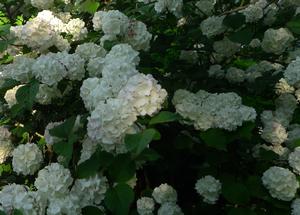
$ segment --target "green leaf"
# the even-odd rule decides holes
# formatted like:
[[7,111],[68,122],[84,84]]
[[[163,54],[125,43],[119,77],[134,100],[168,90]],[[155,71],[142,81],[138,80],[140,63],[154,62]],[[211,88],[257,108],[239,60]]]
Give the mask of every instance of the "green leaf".
[[228,215],[256,215],[256,214],[253,210],[246,208],[232,208],[228,213]]
[[8,47],[9,44],[7,40],[0,40],[0,52],[4,52]]
[[132,178],[134,177],[136,169],[135,163],[132,161],[130,155],[126,154],[121,154],[117,156],[116,156],[111,164],[108,169],[109,171],[109,175],[117,182],[126,182]]
[[28,110],[31,110],[33,105],[35,101],[36,94],[38,93],[39,87],[39,82],[35,80],[33,80],[28,84],[19,88],[16,93],[16,98],[18,103]]
[[163,123],[175,121],[181,118],[175,113],[170,112],[166,111],[163,111],[161,112],[157,115],[152,118],[149,123],[149,125],[151,125]]
[[7,214],[3,211],[0,211],[0,215],[5,215]]
[[240,30],[229,35],[228,37],[231,41],[243,44],[249,44],[252,39],[254,35],[254,31],[251,29],[252,28],[248,26]]
[[230,202],[236,204],[242,204],[247,203],[250,199],[249,191],[248,190],[246,186],[241,183],[232,181],[228,182],[223,183],[222,188],[222,193],[225,199]]
[[157,139],[159,139],[160,136],[158,131],[154,129],[148,129],[136,134],[130,134],[126,135],[125,140],[125,142],[127,149],[136,155],[140,154],[149,144],[152,140]]
[[255,61],[251,59],[236,59],[235,61],[234,59],[233,66],[234,66],[241,69],[245,70],[249,68],[251,66],[257,64],[256,61]]
[[100,5],[100,3],[94,0],[87,0],[83,2],[80,6],[79,10],[82,12],[89,12],[87,13],[94,14],[96,12]]
[[130,206],[133,203],[134,199],[134,193],[130,186],[126,184],[120,183],[122,184],[117,184],[116,186],[109,189],[106,194],[104,202],[108,209],[115,215],[128,215]]
[[20,210],[16,209],[13,210],[13,215],[23,215],[23,214]]
[[83,208],[82,211],[82,215],[104,215],[104,211],[103,213],[99,208],[92,206],[87,206]]
[[76,119],[76,116],[69,117],[66,121],[59,125],[49,130],[50,135],[61,138],[65,138],[67,139],[72,132],[72,130],[74,127]]
[[255,127],[256,126],[254,122],[247,122],[242,125],[244,126],[239,127],[236,132],[238,137],[242,139],[249,140],[250,140],[252,136],[252,132]]
[[91,157],[91,158],[85,161],[78,166],[77,171],[78,178],[87,178],[96,174],[101,167],[105,167],[110,165],[112,163],[113,159],[113,155],[109,153],[97,149],[97,150]]
[[209,146],[217,149],[226,151],[227,149],[227,145],[230,141],[230,138],[229,138],[227,133],[224,131],[220,129],[210,129],[208,130],[200,133],[200,136],[205,143],[205,144]]
[[286,24],[287,28],[292,32],[295,34],[300,34],[300,17],[298,16],[294,18]]
[[146,148],[137,158],[137,160],[148,161],[155,161],[161,158],[161,157],[157,152],[152,149],[148,148]]
[[0,36],[4,36],[10,34],[10,31],[11,25],[7,24],[3,25],[0,25]]
[[237,14],[232,14],[225,17],[223,21],[223,24],[228,27],[235,29],[236,29],[242,26],[245,22],[245,17],[244,15],[240,13],[235,13]]

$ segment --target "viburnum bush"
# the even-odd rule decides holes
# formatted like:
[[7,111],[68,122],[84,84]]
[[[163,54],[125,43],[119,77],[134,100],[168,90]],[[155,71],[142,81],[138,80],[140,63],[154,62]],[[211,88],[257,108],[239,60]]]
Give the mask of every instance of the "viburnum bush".
[[102,214],[125,215],[180,215],[184,214],[237,215],[300,215],[300,107],[300,0],[68,0],[0,0],[0,215],[98,215]]

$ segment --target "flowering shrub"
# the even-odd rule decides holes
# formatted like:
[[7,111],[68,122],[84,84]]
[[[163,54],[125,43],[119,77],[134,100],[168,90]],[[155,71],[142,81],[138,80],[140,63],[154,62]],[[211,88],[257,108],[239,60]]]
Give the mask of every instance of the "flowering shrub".
[[300,159],[300,35],[300,0],[67,0],[0,0],[0,214],[47,215],[93,215],[102,214],[125,215],[129,214],[152,215],[212,214],[219,215],[300,215],[299,189]]

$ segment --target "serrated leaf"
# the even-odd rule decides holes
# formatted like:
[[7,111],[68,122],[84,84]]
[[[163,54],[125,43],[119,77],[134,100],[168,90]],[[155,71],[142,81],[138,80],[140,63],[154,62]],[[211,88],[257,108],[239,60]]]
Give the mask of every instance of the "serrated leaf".
[[109,153],[102,151],[101,151],[98,149],[90,158],[82,163],[78,166],[77,171],[78,178],[87,178],[96,174],[101,167],[105,167],[110,165],[113,160],[113,155]]
[[25,109],[30,110],[31,110],[36,98],[36,94],[38,93],[39,87],[39,82],[35,80],[33,80],[28,84],[19,88],[16,93],[16,99],[18,103],[18,104],[22,105]]
[[100,5],[100,3],[93,0],[87,0],[85,1],[80,5],[80,9],[78,9],[82,12],[87,12],[91,14],[94,14],[96,12]]
[[7,24],[3,25],[0,25],[0,36],[4,36],[10,34],[10,31],[11,25]]
[[201,140],[202,139],[205,143],[205,144],[209,146],[217,149],[226,151],[227,149],[227,145],[230,141],[230,140],[228,136],[226,132],[220,129],[210,129],[208,130],[200,133]]
[[299,16],[294,18],[286,24],[287,28],[292,32],[296,34],[300,34],[300,18]]
[[106,194],[104,202],[108,209],[115,215],[128,215],[130,206],[133,203],[134,199],[134,193],[132,189],[129,185],[125,184],[121,183],[123,184],[117,184],[116,186],[109,189]]
[[230,34],[228,37],[231,41],[238,43],[245,44],[249,44],[252,39],[253,39],[254,33],[252,29],[248,26],[236,32]]
[[75,124],[76,118],[76,116],[72,116],[64,122],[57,126],[49,130],[50,135],[53,136],[61,138],[63,138],[67,139],[71,133],[72,130]]
[[256,214],[253,210],[246,208],[232,208],[228,213],[228,215],[256,215]]
[[228,27],[230,27],[234,29],[236,29],[242,26],[245,22],[245,20],[246,20],[244,15],[240,13],[235,13],[237,14],[232,14],[225,17],[223,21],[223,24]]
[[161,112],[157,115],[152,118],[149,123],[149,125],[152,125],[157,124],[170,122],[175,121],[181,118],[175,113],[170,112],[166,111],[163,111]]
[[241,183],[232,181],[233,182],[229,182],[223,183],[222,188],[222,193],[225,199],[230,202],[236,204],[242,204],[247,203],[250,199],[249,191],[248,191],[246,186]]
[[136,155],[140,154],[149,144],[153,139],[159,139],[159,137],[160,137],[159,132],[154,129],[148,129],[136,134],[130,134],[126,135],[125,139],[125,143],[128,150]]
[[161,156],[155,151],[152,149],[148,148],[144,150],[137,158],[137,160],[148,161],[155,161],[161,158]]
[[136,171],[136,167],[134,162],[131,159],[130,155],[126,154],[121,154],[117,156],[116,156],[112,162],[108,169],[109,173],[110,176],[117,182],[126,182],[132,178],[134,177]]

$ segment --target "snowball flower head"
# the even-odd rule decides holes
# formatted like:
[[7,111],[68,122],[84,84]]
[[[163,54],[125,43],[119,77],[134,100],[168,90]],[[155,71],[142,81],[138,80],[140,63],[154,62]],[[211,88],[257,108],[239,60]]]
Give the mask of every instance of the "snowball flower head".
[[226,30],[225,26],[223,26],[223,21],[225,17],[226,16],[211,16],[201,22],[200,27],[203,34],[208,37],[212,37],[222,33]]
[[281,167],[276,166],[272,166],[274,167],[271,167],[263,173],[262,180],[263,184],[269,191],[272,197],[281,200],[285,201],[289,201],[293,199],[294,198],[298,188],[299,188],[299,184],[297,180],[295,175],[289,170]]
[[300,57],[297,57],[296,60],[292,61],[288,66],[284,72],[284,78],[287,82],[289,84],[293,86],[298,85],[300,80],[300,72],[299,74],[300,66]]
[[159,209],[158,210],[157,215],[183,215],[183,213],[181,209],[176,203],[172,202],[166,202],[168,203],[163,203]]
[[152,115],[161,109],[161,107],[166,98],[167,94],[166,90],[162,89],[155,79],[150,75],[138,74],[129,79],[129,80],[123,89],[119,92],[119,97],[127,98],[136,110],[138,115]]
[[157,13],[161,13],[167,11],[167,10],[172,13],[176,16],[179,17],[181,15],[183,3],[183,0],[158,0],[155,4],[154,8]]
[[4,163],[8,157],[10,157],[13,150],[13,145],[10,139],[11,134],[7,128],[2,126],[0,126],[0,164]]
[[292,202],[291,207],[292,210],[291,215],[300,215],[300,199],[298,198],[297,198]]
[[80,45],[78,45],[75,51],[75,53],[79,55],[79,56],[87,61],[93,58],[100,57],[105,57],[106,53],[106,51],[103,47],[91,42],[87,43],[84,43]]
[[264,33],[264,37],[262,42],[261,45],[263,50],[268,53],[273,53],[278,55],[284,52],[291,44],[294,39],[294,38],[291,32],[285,28],[282,28],[278,29],[269,29]]
[[38,172],[38,176],[35,181],[34,184],[38,191],[49,198],[52,197],[54,198],[64,196],[68,191],[69,186],[71,185],[73,180],[70,173],[69,169],[64,168],[63,166],[57,163],[52,163],[43,169]]
[[137,200],[137,211],[139,215],[152,215],[155,208],[155,203],[153,199],[148,197],[143,197]]
[[152,195],[156,202],[160,204],[167,203],[167,202],[174,203],[177,201],[177,193],[175,189],[171,186],[165,183],[166,184],[161,184],[160,186],[155,188],[153,191]]
[[36,144],[26,143],[28,144],[22,144],[15,148],[13,152],[12,151],[13,158],[12,163],[13,169],[16,173],[26,175],[33,175],[40,167],[43,161],[43,156],[41,151]]
[[18,85],[11,89],[6,91],[4,98],[7,103],[9,107],[10,108],[16,104],[17,104],[16,94],[19,88],[20,88],[24,85]]
[[60,197],[53,198],[49,200],[49,204],[47,208],[47,215],[57,215],[61,214],[72,215],[77,215],[81,214],[80,201],[80,199],[76,196],[71,194]]
[[215,204],[218,199],[221,192],[221,186],[222,186],[219,180],[216,179],[212,176],[208,175],[204,177],[199,179],[196,183],[195,186],[195,188],[199,195],[200,195],[204,198],[203,201],[209,204]]
[[288,157],[289,164],[293,169],[295,173],[300,174],[300,147],[296,147],[293,152],[289,154],[289,159]]
[[71,190],[71,195],[77,196],[80,200],[80,203],[79,203],[82,208],[89,205],[100,205],[105,196],[105,194],[108,188],[107,179],[106,177],[105,177],[97,175],[91,177],[83,179],[77,179],[74,184]]
[[33,6],[39,9],[47,9],[51,8],[54,4],[54,0],[31,0],[31,2],[32,6]]

